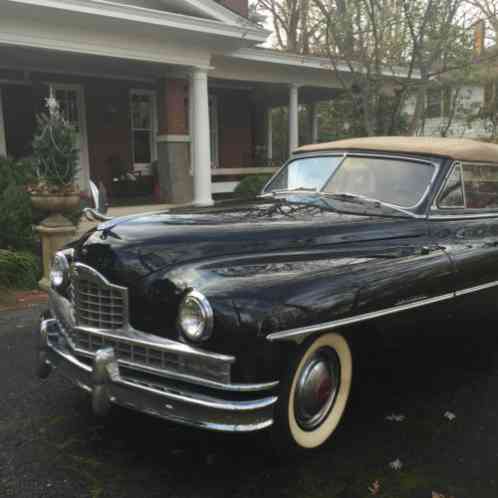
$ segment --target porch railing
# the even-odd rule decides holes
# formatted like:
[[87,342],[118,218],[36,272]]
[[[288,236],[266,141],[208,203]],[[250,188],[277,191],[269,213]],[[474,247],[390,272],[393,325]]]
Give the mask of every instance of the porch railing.
[[233,192],[241,180],[245,177],[251,175],[271,175],[276,172],[281,163],[279,164],[273,163],[276,165],[253,166],[229,168],[216,168],[212,170],[212,194],[227,194]]

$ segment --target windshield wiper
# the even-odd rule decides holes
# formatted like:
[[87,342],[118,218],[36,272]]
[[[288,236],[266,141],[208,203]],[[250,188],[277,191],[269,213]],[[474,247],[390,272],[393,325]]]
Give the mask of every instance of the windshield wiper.
[[288,193],[297,193],[301,192],[306,193],[311,193],[309,192],[316,193],[317,189],[313,187],[297,187],[289,189],[291,188],[278,189],[272,190],[261,195],[265,196],[270,195],[274,195]]
[[334,194],[328,193],[323,193],[324,197],[329,197],[331,198],[359,204],[369,203],[379,208],[384,207],[397,211],[409,216],[414,217],[413,213],[398,206],[390,204],[386,202],[376,199],[370,198],[361,194],[357,194],[346,192],[342,192]]
[[361,201],[361,203],[366,202],[372,202],[381,204],[383,202],[376,199],[369,198],[363,195],[359,194],[355,194],[347,192],[343,192],[339,193],[324,193],[328,197],[337,198],[341,200],[350,201]]

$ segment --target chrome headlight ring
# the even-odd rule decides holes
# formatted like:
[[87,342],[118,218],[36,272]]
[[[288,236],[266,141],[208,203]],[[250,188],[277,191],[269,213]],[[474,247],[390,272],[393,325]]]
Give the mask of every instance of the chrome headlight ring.
[[202,342],[208,340],[212,335],[214,320],[214,315],[213,310],[207,298],[201,293],[193,289],[184,297],[180,304],[178,316],[178,326],[184,337],[190,341],[197,342]]
[[59,290],[65,287],[69,282],[69,262],[67,257],[64,251],[58,251],[54,256],[52,260],[49,276],[50,276],[50,282],[53,289]]

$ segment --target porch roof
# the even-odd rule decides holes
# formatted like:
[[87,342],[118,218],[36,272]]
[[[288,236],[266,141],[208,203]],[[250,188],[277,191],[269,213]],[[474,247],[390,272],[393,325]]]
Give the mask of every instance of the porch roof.
[[[241,60],[252,61],[295,67],[312,69],[329,72],[335,69],[330,58],[321,56],[296,54],[263,47],[252,47],[240,49],[226,56]],[[387,77],[404,78],[408,77],[409,69],[403,66],[386,66],[382,70],[382,74]],[[339,63],[336,68],[341,72],[350,73],[351,69],[347,63]],[[420,72],[415,69],[412,73],[411,78],[416,79],[420,79]]]
[[[187,12],[202,12],[209,17],[201,17],[140,6],[129,3],[119,2],[108,0],[5,0],[6,3],[53,9],[63,12],[86,15],[149,25],[176,30],[187,31],[239,39],[249,45],[265,42],[270,32],[241,17],[222,6],[211,0],[183,0]],[[163,0],[165,5],[174,4],[175,0]]]

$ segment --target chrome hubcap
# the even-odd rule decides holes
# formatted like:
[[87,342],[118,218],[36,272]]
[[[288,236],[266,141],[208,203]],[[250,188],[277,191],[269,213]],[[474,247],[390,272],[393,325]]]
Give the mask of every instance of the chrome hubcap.
[[297,382],[294,403],[296,420],[303,430],[312,430],[319,426],[328,415],[333,406],[340,383],[340,367],[339,360],[335,351],[330,348],[321,348],[314,353],[308,360],[302,369],[301,373]]

